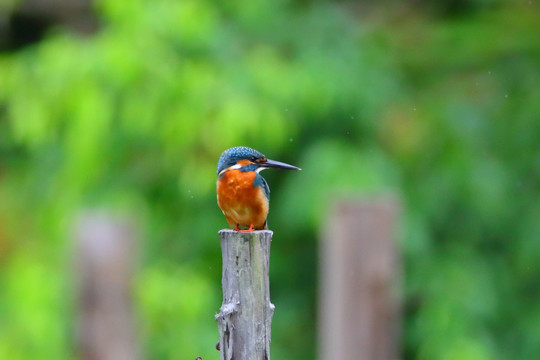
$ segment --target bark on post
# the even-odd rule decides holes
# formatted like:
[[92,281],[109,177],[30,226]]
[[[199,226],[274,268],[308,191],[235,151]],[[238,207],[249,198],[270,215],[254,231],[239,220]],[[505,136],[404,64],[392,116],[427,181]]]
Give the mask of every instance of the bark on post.
[[231,230],[221,230],[219,234],[221,239],[223,266],[222,286],[223,290],[223,303],[220,309],[220,313],[215,316],[218,323],[220,342],[220,360],[270,360],[271,322],[274,311],[274,305],[270,302],[269,285],[269,262],[272,231],[267,230],[244,233]]

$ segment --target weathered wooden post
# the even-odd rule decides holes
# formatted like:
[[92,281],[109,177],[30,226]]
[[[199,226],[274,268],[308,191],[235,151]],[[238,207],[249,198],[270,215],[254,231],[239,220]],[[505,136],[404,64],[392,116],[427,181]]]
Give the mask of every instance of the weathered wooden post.
[[78,355],[81,360],[135,360],[139,358],[139,350],[134,330],[135,324],[132,307],[131,289],[136,253],[135,235],[130,223],[110,216],[104,213],[87,213],[82,216],[76,225],[75,232],[75,257],[76,261],[77,301],[78,318],[77,329]]
[[223,264],[222,282],[223,294],[223,302],[219,313],[215,317],[218,323],[220,342],[220,360],[270,360],[271,322],[274,311],[274,305],[270,302],[269,283],[269,269],[270,247],[273,231],[266,230],[244,233],[231,230],[221,230],[219,233],[221,240]]
[[336,203],[329,215],[320,249],[321,254],[319,324],[319,359],[362,360],[394,360],[399,358],[400,350],[400,310],[398,292],[401,270],[396,239],[397,221],[399,209],[398,203],[394,198],[379,197],[368,199],[348,199]]

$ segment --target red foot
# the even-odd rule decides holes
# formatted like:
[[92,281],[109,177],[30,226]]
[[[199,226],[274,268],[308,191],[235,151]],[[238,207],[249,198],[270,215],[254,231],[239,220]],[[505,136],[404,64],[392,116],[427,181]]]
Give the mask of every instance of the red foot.
[[237,225],[235,229],[233,230],[236,231],[240,231],[240,229],[238,225]]
[[243,233],[252,232],[254,231],[254,227],[252,223],[249,228],[250,229],[244,230],[240,230],[240,232],[245,232]]

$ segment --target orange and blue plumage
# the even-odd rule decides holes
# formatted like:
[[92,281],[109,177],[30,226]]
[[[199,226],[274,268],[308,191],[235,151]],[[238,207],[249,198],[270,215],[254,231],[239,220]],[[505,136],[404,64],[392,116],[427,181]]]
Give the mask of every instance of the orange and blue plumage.
[[269,209],[269,201],[270,189],[267,182],[259,173],[263,170],[269,168],[278,168],[292,170],[301,170],[296,167],[288,164],[268,159],[260,152],[248,147],[239,146],[231,148],[223,152],[219,160],[217,168],[217,201],[229,225],[236,230],[247,227],[249,231],[267,229],[267,217]]

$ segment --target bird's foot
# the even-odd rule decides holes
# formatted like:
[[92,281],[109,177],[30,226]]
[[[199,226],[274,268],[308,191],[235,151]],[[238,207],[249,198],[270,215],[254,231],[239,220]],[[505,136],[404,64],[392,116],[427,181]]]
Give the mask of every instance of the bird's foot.
[[244,230],[240,230],[240,232],[246,233],[249,232],[253,232],[254,230],[254,225],[252,224],[250,224],[250,227],[248,229]]
[[241,229],[240,230],[238,223],[237,226],[232,230],[235,231],[240,231]]

